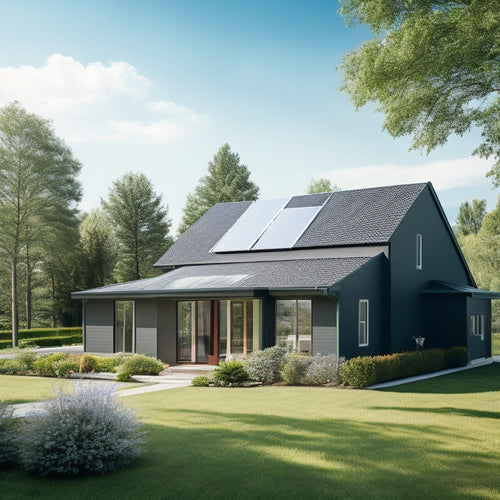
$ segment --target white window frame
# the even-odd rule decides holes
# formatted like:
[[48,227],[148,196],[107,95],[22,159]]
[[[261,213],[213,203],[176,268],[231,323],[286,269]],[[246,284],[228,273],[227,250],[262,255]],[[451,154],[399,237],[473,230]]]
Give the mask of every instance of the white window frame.
[[422,234],[416,234],[416,269],[418,270],[422,270],[423,268],[423,238]]
[[[358,347],[364,347],[369,345],[369,299],[360,299],[358,306]],[[366,313],[365,315],[366,319],[362,321],[362,317],[361,310],[362,312],[362,307],[366,307]],[[361,341],[364,340],[364,343]]]
[[483,341],[485,337],[485,315],[481,313],[474,313],[470,315],[469,326],[469,331],[470,335],[476,337],[480,337]]

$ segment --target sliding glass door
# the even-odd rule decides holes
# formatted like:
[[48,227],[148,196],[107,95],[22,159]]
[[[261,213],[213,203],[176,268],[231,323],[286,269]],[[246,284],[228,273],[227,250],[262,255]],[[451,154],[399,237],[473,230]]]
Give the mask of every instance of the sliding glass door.
[[212,335],[211,301],[179,301],[177,304],[177,361],[182,362],[192,362],[207,363]]

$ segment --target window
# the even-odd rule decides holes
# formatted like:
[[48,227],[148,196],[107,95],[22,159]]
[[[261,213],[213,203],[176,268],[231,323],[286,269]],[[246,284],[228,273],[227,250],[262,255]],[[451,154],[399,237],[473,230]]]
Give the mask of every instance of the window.
[[369,301],[365,299],[359,300],[359,311],[358,334],[358,342],[359,346],[368,346],[369,342]]
[[182,362],[194,362],[207,363],[212,341],[212,326],[211,305],[211,301],[179,301],[177,304],[177,361]]
[[416,237],[416,269],[418,270],[422,270],[423,266],[423,238],[421,234],[417,234]]
[[470,335],[480,337],[484,341],[484,314],[471,314],[470,319]]
[[114,324],[114,348],[115,352],[135,352],[133,339],[134,335],[134,301],[115,301]]
[[282,345],[287,347],[289,351],[299,352],[303,354],[311,354],[312,311],[312,304],[311,300],[276,300],[276,345]]

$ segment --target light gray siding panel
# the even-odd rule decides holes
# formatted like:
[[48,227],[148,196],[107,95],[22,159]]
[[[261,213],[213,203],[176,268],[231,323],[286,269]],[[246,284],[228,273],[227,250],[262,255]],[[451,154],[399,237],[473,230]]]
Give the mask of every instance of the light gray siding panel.
[[157,357],[157,328],[136,327],[136,352],[150,356]]
[[86,352],[107,353],[113,353],[113,326],[96,326],[86,325]]
[[327,354],[333,354],[337,355],[337,327],[313,327],[313,336],[312,340],[313,346],[313,355],[320,354],[326,355]]
[[113,353],[114,316],[114,304],[112,300],[88,300],[85,309],[85,348],[86,352],[92,352]]

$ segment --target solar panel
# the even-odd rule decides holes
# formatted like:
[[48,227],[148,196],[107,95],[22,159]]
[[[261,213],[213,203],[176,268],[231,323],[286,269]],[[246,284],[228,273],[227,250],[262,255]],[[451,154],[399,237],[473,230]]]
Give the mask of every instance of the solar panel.
[[306,207],[287,208],[280,211],[280,212],[270,225],[253,246],[251,250],[261,250],[282,249],[291,248],[300,237],[323,206]]
[[290,198],[285,199],[265,200],[257,200],[251,205],[247,209],[211,250],[211,252],[228,252],[247,251],[251,249],[254,244],[285,205],[289,202]]

